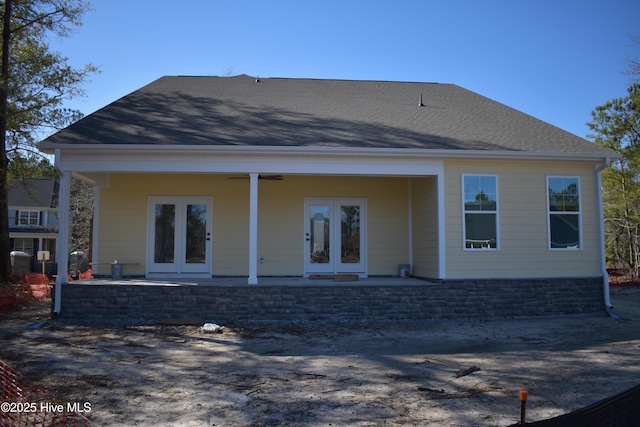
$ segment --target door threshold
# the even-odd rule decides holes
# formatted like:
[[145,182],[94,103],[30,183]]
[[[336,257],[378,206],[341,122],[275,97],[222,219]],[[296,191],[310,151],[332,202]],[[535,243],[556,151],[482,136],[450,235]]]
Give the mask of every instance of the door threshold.
[[360,278],[358,274],[314,274],[309,276],[310,279],[319,280],[332,280],[335,282],[341,282],[358,281]]

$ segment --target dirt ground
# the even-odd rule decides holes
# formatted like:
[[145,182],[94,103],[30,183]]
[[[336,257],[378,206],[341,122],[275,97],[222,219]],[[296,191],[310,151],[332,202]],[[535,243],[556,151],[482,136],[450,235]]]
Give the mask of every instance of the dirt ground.
[[373,325],[369,327],[224,328],[222,333],[204,333],[196,326],[107,328],[80,327],[50,322],[39,325],[38,320],[47,320],[50,301],[44,301],[0,315],[0,358],[60,399],[92,406],[88,417],[100,426],[419,426],[507,426],[520,421],[519,389],[528,389],[527,422],[549,418],[582,407],[640,384],[640,287],[612,288],[612,299],[616,311],[625,319],[612,319],[605,316],[537,318],[496,321],[448,321],[409,325]]

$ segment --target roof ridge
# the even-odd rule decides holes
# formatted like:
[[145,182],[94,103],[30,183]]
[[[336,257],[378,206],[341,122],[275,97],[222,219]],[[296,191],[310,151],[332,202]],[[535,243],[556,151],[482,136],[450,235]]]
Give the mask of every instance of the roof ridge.
[[302,77],[258,76],[260,75],[252,76],[245,73],[231,76],[203,75],[165,75],[164,78],[218,78],[222,79],[229,78],[245,78],[265,80],[279,80],[302,81],[338,82],[357,83],[392,83],[423,84],[446,85],[451,85],[456,86],[456,84],[431,81],[396,80],[376,79],[359,79],[337,78]]

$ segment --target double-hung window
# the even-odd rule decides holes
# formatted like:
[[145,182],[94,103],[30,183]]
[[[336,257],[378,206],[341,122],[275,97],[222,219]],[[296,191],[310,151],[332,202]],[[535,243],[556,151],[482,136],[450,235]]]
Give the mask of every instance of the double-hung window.
[[462,175],[463,187],[463,230],[464,248],[470,250],[477,250],[498,249],[498,210],[497,177],[494,175]]
[[26,226],[39,226],[39,211],[19,211],[19,225]]
[[581,249],[581,220],[580,197],[580,183],[578,177],[567,177],[549,176],[547,179],[549,243],[549,249]]

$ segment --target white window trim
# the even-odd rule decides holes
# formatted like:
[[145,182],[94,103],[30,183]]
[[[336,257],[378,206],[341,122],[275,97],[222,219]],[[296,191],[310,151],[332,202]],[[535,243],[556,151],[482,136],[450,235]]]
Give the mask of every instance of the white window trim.
[[[547,175],[545,182],[545,193],[547,208],[547,222],[548,236],[547,240],[548,246],[548,250],[553,251],[582,251],[584,243],[583,236],[582,211],[581,181],[579,176],[563,175]],[[549,194],[549,180],[554,178],[575,179],[578,181],[578,212],[568,211],[550,211]],[[578,215],[578,225],[579,229],[578,231],[579,247],[553,248],[551,244],[551,223],[550,219],[553,214]]]
[[[500,235],[499,206],[499,192],[498,175],[494,174],[466,173],[461,175],[461,198],[462,220],[462,247],[463,251],[467,251],[476,252],[499,251],[501,242]],[[469,213],[480,214],[495,214],[496,226],[496,248],[466,248],[466,214],[467,212],[465,208],[465,177],[478,177],[476,176],[485,177],[491,177],[495,178],[496,184],[496,211],[469,211]]]
[[[18,213],[18,226],[25,227],[32,227],[39,226],[40,224],[40,211],[36,210],[19,210]],[[29,213],[28,217],[27,224],[24,224],[21,222],[23,213]],[[32,214],[35,214],[36,218],[36,224],[31,224],[31,218]]]

